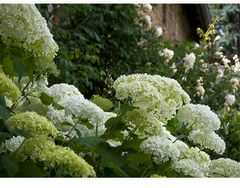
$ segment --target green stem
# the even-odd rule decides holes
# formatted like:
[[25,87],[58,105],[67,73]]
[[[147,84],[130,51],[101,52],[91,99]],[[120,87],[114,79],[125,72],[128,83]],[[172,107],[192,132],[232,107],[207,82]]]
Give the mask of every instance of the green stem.
[[73,130],[74,129],[75,129],[77,125],[80,121],[79,119],[72,127],[64,139],[61,145],[65,144],[66,140],[66,137],[70,135],[70,134]]
[[98,128],[99,126],[97,122],[96,127],[96,137],[98,137]]

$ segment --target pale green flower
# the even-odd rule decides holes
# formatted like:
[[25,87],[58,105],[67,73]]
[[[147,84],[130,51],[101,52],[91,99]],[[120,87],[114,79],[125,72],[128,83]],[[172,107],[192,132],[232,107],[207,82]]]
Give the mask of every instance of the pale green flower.
[[99,134],[103,134],[105,130],[105,126],[104,124],[106,119],[105,117],[106,115],[104,111],[99,107],[93,103],[88,100],[77,95],[75,96],[66,96],[62,98],[59,102],[60,105],[64,107],[66,116],[75,115],[73,116],[78,117],[82,119],[85,119],[94,126],[94,129],[89,129],[84,125],[79,125],[78,128],[81,133],[83,130],[83,134],[89,135],[94,134],[97,126],[98,128]]
[[176,146],[175,146],[171,140],[164,136],[151,136],[142,142],[140,146],[141,150],[142,151],[147,154],[151,154],[155,163],[160,164],[169,160],[175,160],[180,156],[180,152]]
[[0,4],[0,34],[3,40],[7,45],[11,45],[20,47],[31,53],[35,56],[43,56],[48,58],[52,60],[56,55],[57,50],[58,52],[58,47],[54,40],[52,35],[48,29],[46,20],[42,16],[36,7],[32,4]]
[[158,75],[138,74],[134,74],[126,76],[121,76],[114,82],[113,86],[116,91],[116,97],[121,100],[132,98],[133,106],[138,107],[146,112],[154,114],[158,119],[164,123],[168,120],[171,119],[176,112],[184,103],[190,103],[190,98],[186,92],[184,91],[176,80],[164,77]]
[[197,147],[193,148],[194,147],[189,148],[185,143],[179,140],[177,140],[174,144],[179,150],[180,151],[180,155],[178,159],[172,163],[171,168],[180,173],[182,173],[187,176],[198,177],[205,177],[208,175],[209,167],[211,161],[209,155],[202,151],[198,148]]
[[7,127],[10,131],[11,132],[18,134],[19,133],[23,134],[25,136],[32,136],[43,135],[55,137],[57,136],[57,130],[52,123],[53,122],[48,121],[45,117],[41,116],[34,112],[23,112],[25,113],[20,113],[10,117],[6,122]]
[[198,144],[200,144],[202,147],[210,149],[214,151],[219,154],[223,154],[226,148],[226,145],[223,139],[217,135],[214,131],[212,132],[206,132],[198,130],[199,131],[192,131],[188,137],[189,140],[193,141],[193,143]]
[[91,166],[83,159],[75,153],[69,148],[55,145],[53,141],[49,138],[42,136],[38,136],[40,137],[34,137],[27,139],[19,150],[17,154],[18,160],[19,158],[22,162],[28,158],[36,162],[38,162],[44,165],[44,169],[47,170],[53,169],[59,173],[61,173],[57,175],[63,176],[66,175],[74,176],[79,177],[77,176],[85,177],[92,176],[96,176],[95,172],[92,166]]
[[205,177],[204,173],[200,170],[199,165],[194,161],[190,159],[182,159],[177,161],[176,161],[172,164],[172,168],[177,171],[177,172],[182,173],[187,176],[196,177]]
[[232,160],[228,158],[218,158],[220,159],[212,160],[210,165],[209,176],[212,177],[240,177],[240,163],[236,161]]
[[4,74],[0,66],[0,96],[5,96],[10,99],[10,100],[15,101],[21,96],[21,93],[17,86]]
[[202,130],[208,132],[210,131],[211,132],[220,128],[220,125],[221,123],[217,115],[213,112],[211,110],[209,106],[198,104],[189,104],[182,106],[179,110],[177,115],[177,119],[181,122],[186,123],[188,128],[191,130]]
[[135,130],[134,134],[138,135],[139,138],[147,138],[150,136],[156,135],[161,136],[165,136],[169,138],[172,136],[170,132],[166,130],[167,129],[163,126],[164,124],[151,114],[148,113],[140,109],[134,109],[134,110],[127,112],[123,119],[123,121],[128,125],[132,127],[130,128]]

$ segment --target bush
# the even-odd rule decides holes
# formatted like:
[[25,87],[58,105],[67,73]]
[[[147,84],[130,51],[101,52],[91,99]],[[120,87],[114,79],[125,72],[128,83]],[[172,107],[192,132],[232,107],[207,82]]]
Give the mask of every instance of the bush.
[[[200,44],[189,43],[170,48],[161,38],[156,38],[156,34],[150,29],[147,44],[150,49],[138,46],[144,53],[137,57],[150,53],[146,58],[155,58],[154,63],[146,63],[146,71],[153,74],[142,73],[144,66],[138,66],[134,63],[128,65],[139,69],[118,77],[112,84],[111,89],[116,93],[107,99],[100,96],[94,96],[90,101],[73,85],[58,83],[48,86],[47,78],[55,69],[42,69],[43,65],[47,67],[54,67],[52,60],[56,54],[57,47],[47,48],[53,53],[34,53],[44,51],[44,46],[36,44],[35,36],[39,38],[37,43],[43,44],[46,37],[50,37],[52,43],[47,45],[55,46],[45,22],[37,23],[28,18],[36,18],[43,19],[34,5],[1,5],[0,24],[5,19],[9,19],[10,25],[17,29],[22,28],[29,34],[32,28],[36,26],[39,30],[39,36],[24,35],[23,39],[18,35],[14,37],[5,32],[8,28],[0,29],[2,51],[0,58],[1,65],[0,76],[0,143],[0,176],[67,177],[71,176],[84,177],[163,177],[239,177],[240,168],[239,157],[239,134],[238,93],[239,82],[237,77],[239,70],[239,59],[235,56],[232,61],[226,59],[220,51],[214,47],[214,42],[209,35],[214,34],[214,24],[210,25],[209,30],[205,33],[199,29],[198,31],[202,39]],[[80,5],[90,9],[98,6]],[[15,25],[16,19],[25,20]],[[32,65],[28,58],[36,59]],[[142,6],[151,10],[151,5]],[[36,60],[48,59],[40,63]],[[147,21],[146,26],[150,26],[151,22]],[[116,5],[119,9],[125,6]],[[104,5],[105,8],[112,5]]]

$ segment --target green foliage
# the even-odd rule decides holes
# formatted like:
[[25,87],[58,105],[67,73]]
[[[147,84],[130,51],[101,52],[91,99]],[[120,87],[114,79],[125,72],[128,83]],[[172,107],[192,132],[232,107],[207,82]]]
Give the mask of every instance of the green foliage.
[[37,58],[27,52],[23,49],[18,47],[11,46],[7,46],[2,42],[1,35],[0,37],[0,46],[1,50],[0,55],[0,64],[5,74],[10,76],[11,77],[15,77],[17,76],[19,80],[24,76],[28,76],[31,81],[33,81],[35,75],[35,79],[40,77],[41,75],[52,74],[57,75],[58,73],[54,63],[48,63],[47,59],[43,57]]
[[[147,138],[140,138],[136,131],[136,126],[126,120],[126,115],[138,108],[132,106],[131,98],[121,102],[113,100],[114,92],[111,86],[113,81],[121,74],[144,73],[156,74],[176,79],[191,98],[193,103],[208,104],[219,116],[221,120],[221,127],[217,132],[226,142],[226,152],[221,156],[205,149],[212,159],[224,157],[240,161],[240,126],[239,103],[240,95],[238,89],[238,85],[235,89],[229,81],[233,78],[239,78],[239,73],[232,70],[235,63],[232,59],[226,67],[222,59],[214,54],[218,49],[212,35],[216,34],[215,27],[216,22],[209,25],[209,29],[205,32],[201,28],[197,31],[201,40],[197,48],[195,42],[188,42],[174,46],[160,38],[155,36],[153,29],[147,30],[145,21],[140,19],[142,25],[135,22],[138,17],[136,6],[132,5],[55,5],[52,12],[47,10],[47,5],[37,5],[48,20],[53,34],[60,48],[59,54],[56,58],[57,65],[60,70],[60,77],[51,77],[51,84],[59,82],[67,82],[75,85],[89,98],[94,97],[90,100],[105,111],[116,112],[116,116],[109,119],[105,122],[105,129],[102,134],[98,134],[99,125],[95,126],[88,118],[80,118],[74,115],[77,122],[73,125],[65,120],[59,125],[54,121],[57,130],[61,126],[71,126],[71,130],[58,131],[59,135],[52,139],[50,143],[70,148],[94,168],[97,177],[151,177],[155,175],[170,177],[185,177],[184,173],[177,173],[171,168],[172,160],[156,163],[152,155],[144,153],[139,146]],[[36,59],[21,49],[7,46],[0,41],[0,64],[3,70],[10,78],[17,77],[19,81],[24,76],[28,76],[30,83],[34,83],[43,75],[53,73],[54,67],[43,59]],[[61,169],[57,170],[53,168],[46,170],[43,163],[28,159],[21,163],[17,157],[17,152],[8,151],[0,155],[0,176],[15,177],[38,177],[61,176],[70,176],[73,175]],[[6,104],[5,96],[0,96],[0,143],[4,143],[7,139],[17,136],[6,129],[5,122],[11,116],[18,113],[14,108],[29,96],[38,98],[45,107],[53,107],[58,112],[65,112],[62,106],[54,102],[54,98],[43,92],[39,96],[25,92],[23,87],[22,97],[9,108]],[[179,122],[175,117],[166,123],[166,127],[177,139],[185,142],[190,147],[195,145],[187,139],[190,130],[186,130],[186,125]],[[192,69],[186,70],[184,58],[186,54],[195,53],[196,60]],[[237,100],[232,106],[226,106],[225,101],[226,94],[234,94]],[[165,47],[175,51],[172,60],[160,55]],[[96,131],[90,136],[82,136],[76,125],[82,126],[91,131]],[[204,88],[205,94],[198,95],[196,89],[198,83]],[[224,69],[224,75],[219,78],[218,69]],[[139,118],[132,112],[130,119]],[[77,135],[69,136],[74,130]],[[141,45],[139,41],[145,41]],[[34,85],[29,84],[29,88]],[[171,67],[175,64],[175,68]]]
[[108,111],[112,109],[114,106],[113,104],[109,99],[105,98],[102,97],[97,95],[93,95],[93,97],[90,101],[92,102],[103,109],[104,111]]
[[10,112],[8,108],[6,106],[5,100],[3,96],[0,96],[0,118],[4,120],[4,121],[8,119],[10,116]]
[[[145,72],[149,67],[149,63],[157,64],[159,47],[161,46],[161,39],[154,36],[154,30],[147,31],[143,20],[143,27],[135,23],[138,16],[136,6],[132,5],[110,5],[86,5],[54,5],[52,13],[47,11],[47,5],[39,5],[40,11],[49,22],[51,26],[51,30],[60,49],[58,54],[55,60],[57,65],[60,70],[60,77],[51,79],[51,83],[61,82],[65,82],[76,85],[83,94],[89,98],[94,94],[98,94],[104,97],[112,97],[112,91],[111,87],[113,80],[123,74],[128,74],[136,72]],[[138,44],[142,40],[146,40],[142,47]]]

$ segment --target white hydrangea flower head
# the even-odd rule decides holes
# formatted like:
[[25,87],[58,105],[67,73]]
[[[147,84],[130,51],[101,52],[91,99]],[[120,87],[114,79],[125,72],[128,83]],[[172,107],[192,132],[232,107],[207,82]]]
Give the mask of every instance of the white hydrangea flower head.
[[0,153],[4,152],[8,152],[7,151],[11,153],[13,153],[21,146],[25,139],[25,137],[21,136],[13,136],[13,137],[9,139],[4,141],[1,145],[0,148],[1,148]]
[[212,177],[240,177],[240,162],[235,161],[228,158],[218,158],[220,159],[212,160],[210,165],[209,176]]
[[200,144],[202,147],[207,148],[214,151],[219,154],[223,154],[226,148],[226,145],[223,139],[220,137],[214,132],[206,132],[198,130],[196,131],[192,131],[188,137],[189,140],[193,141],[193,143],[198,144]]
[[159,164],[163,162],[165,162],[169,160],[175,160],[180,156],[180,152],[176,146],[175,146],[171,140],[163,136],[152,136],[148,138],[141,143],[140,147],[143,152],[147,154],[151,154],[155,163]]
[[221,123],[217,115],[213,112],[211,110],[209,106],[198,104],[186,104],[179,109],[177,116],[177,118],[179,121],[187,124],[187,128],[191,130],[206,130],[207,132],[217,130],[221,127],[220,126]]
[[134,106],[139,108],[144,111],[154,114],[158,119],[164,123],[168,120],[172,118],[172,117],[176,112],[176,110],[180,108],[184,103],[186,104],[190,102],[190,98],[186,92],[182,88],[176,80],[165,77],[162,77],[158,75],[138,74],[133,74],[126,76],[121,76],[114,82],[113,87],[116,91],[116,97],[121,100],[131,98]]
[[73,127],[70,127],[66,125],[61,125],[66,122],[67,124],[68,122],[68,124],[73,126],[74,124],[74,123],[73,119],[71,115],[68,115],[66,114],[64,109],[62,110],[56,110],[53,106],[49,106],[48,109],[47,113],[45,115],[55,126],[57,129],[63,131],[67,131],[71,129]]
[[186,72],[190,69],[193,69],[194,64],[196,59],[196,57],[194,53],[189,53],[191,54],[186,54],[184,58],[183,57],[185,70]]
[[232,106],[235,102],[236,100],[235,95],[229,94],[225,96],[225,105],[228,106]]
[[105,115],[106,117],[106,113],[99,107],[93,103],[86,99],[82,98],[77,95],[78,96],[67,96],[62,98],[59,102],[59,104],[65,108],[65,112],[67,116],[69,115],[73,115],[79,117],[83,119],[87,119],[93,126],[98,127],[98,130],[100,134],[104,133],[105,129],[105,128],[104,124],[106,120]]
[[189,149],[188,145],[184,142],[180,140],[176,140],[173,144],[183,153],[184,151]]
[[42,16],[34,4],[0,4],[0,34],[3,40],[7,45],[11,45],[21,47],[31,53],[35,56],[43,56],[47,57],[52,60],[56,55],[57,50],[58,52],[58,47],[54,40],[52,35],[48,29],[46,20]]
[[53,85],[49,88],[49,92],[48,94],[52,97],[53,97],[56,102],[60,101],[63,97],[72,96],[77,96],[79,98],[84,98],[84,97],[74,85],[70,85],[63,83],[59,84],[55,84]]
[[199,166],[194,160],[188,159],[183,159],[176,161],[171,165],[172,169],[173,169],[178,172],[181,173],[182,173],[187,176],[196,177],[205,177],[205,175],[201,170]]
[[163,32],[162,27],[157,27],[155,31],[156,36],[158,37],[162,36]]
[[207,176],[209,170],[210,160],[211,162],[209,155],[202,151],[197,147],[193,148],[194,147],[189,148],[186,144],[181,141],[177,141],[173,144],[179,149],[180,153],[180,155],[179,159],[172,164],[172,168],[178,172],[182,172],[186,175],[188,176],[199,177],[203,177]]
[[170,139],[175,140],[169,131],[163,126],[164,124],[151,114],[149,114],[149,113],[139,109],[134,109],[134,110],[127,112],[123,120],[126,124],[130,125],[135,131],[134,134],[138,135],[138,137],[142,139],[147,138],[150,136],[156,135],[160,136],[164,136]]

